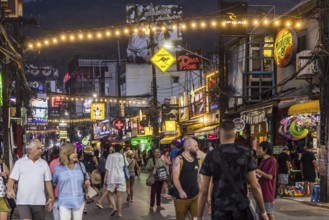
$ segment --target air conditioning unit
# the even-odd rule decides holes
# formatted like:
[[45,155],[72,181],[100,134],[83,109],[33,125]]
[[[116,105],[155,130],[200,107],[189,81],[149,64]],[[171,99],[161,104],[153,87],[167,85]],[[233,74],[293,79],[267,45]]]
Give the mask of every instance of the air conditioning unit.
[[[299,52],[296,56],[296,71],[299,71],[298,77],[313,75],[319,71],[318,61],[316,59],[312,61],[312,62],[308,64],[309,61],[312,57],[312,51],[310,50],[306,50]],[[304,69],[300,71],[301,68],[303,68],[306,64],[307,64],[307,65]]]
[[23,16],[23,0],[1,0],[1,8],[4,8],[6,13],[8,17],[19,17]]

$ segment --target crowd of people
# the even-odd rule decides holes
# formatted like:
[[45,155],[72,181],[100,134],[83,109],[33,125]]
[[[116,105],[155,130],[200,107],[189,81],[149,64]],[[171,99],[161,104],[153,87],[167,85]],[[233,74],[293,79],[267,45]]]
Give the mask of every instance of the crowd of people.
[[[32,140],[26,145],[26,155],[16,161],[10,174],[6,163],[1,162],[0,183],[0,219],[6,219],[10,208],[6,199],[15,198],[20,219],[45,219],[45,209],[52,210],[54,220],[81,220],[87,212],[87,206],[96,205],[98,209],[103,209],[103,202],[107,197],[111,210],[110,216],[123,216],[122,206],[125,198],[126,202],[130,203],[134,201],[135,195],[134,187],[135,179],[143,172],[149,174],[146,183],[150,188],[149,212],[160,211],[165,209],[162,205],[162,199],[173,199],[177,220],[184,220],[187,216],[191,219],[202,219],[204,215],[211,215],[211,219],[274,219],[274,202],[276,195],[276,182],[278,177],[279,193],[284,191],[288,181],[288,175],[291,165],[288,154],[288,147],[284,146],[277,160],[272,154],[272,145],[266,141],[260,143],[255,153],[236,140],[235,124],[231,121],[223,121],[219,127],[220,144],[211,149],[200,148],[198,141],[192,138],[185,139],[181,146],[176,142],[172,142],[169,149],[161,149],[154,147],[148,154],[147,158],[139,151],[131,149],[129,145],[113,144],[106,143],[100,150],[89,146],[79,151],[73,144],[65,143],[59,148],[54,148],[49,162],[42,159],[43,145],[38,139]],[[307,184],[314,183],[316,164],[315,158],[311,151],[305,151],[301,158],[302,170]],[[89,196],[90,187],[102,196],[96,201]],[[255,209],[250,199],[251,193],[256,203]],[[206,203],[209,209],[204,211]]]

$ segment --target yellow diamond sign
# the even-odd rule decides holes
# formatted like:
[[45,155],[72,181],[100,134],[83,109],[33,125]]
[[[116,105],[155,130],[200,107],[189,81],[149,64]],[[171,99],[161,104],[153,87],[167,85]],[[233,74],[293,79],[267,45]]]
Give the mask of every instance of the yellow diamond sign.
[[166,72],[169,67],[173,64],[175,63],[176,59],[169,51],[164,48],[161,48],[152,56],[150,60],[157,68],[163,72]]

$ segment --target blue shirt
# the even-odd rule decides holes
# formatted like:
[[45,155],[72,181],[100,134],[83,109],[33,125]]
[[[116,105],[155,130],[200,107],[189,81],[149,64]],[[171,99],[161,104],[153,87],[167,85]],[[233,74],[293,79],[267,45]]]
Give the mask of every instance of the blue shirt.
[[170,151],[170,158],[171,160],[176,158],[177,154],[178,153],[180,149],[176,147],[174,148]]
[[[76,209],[77,208],[81,208],[84,202],[84,194],[83,190],[84,182],[84,173],[86,173],[85,166],[81,163],[82,170],[77,162],[72,170],[67,167],[69,166],[59,165],[55,168],[53,178],[53,185],[56,186],[58,182],[59,186],[58,201],[59,206]],[[88,173],[86,176],[89,179]]]

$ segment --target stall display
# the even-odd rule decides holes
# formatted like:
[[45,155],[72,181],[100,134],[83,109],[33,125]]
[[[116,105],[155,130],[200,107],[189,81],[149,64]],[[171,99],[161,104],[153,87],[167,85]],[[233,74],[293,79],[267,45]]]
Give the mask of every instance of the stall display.
[[288,139],[293,141],[300,140],[304,138],[309,134],[313,135],[311,136],[316,136],[316,131],[319,124],[319,119],[313,116],[291,116],[280,121],[281,125],[279,129],[278,133],[284,136]]

